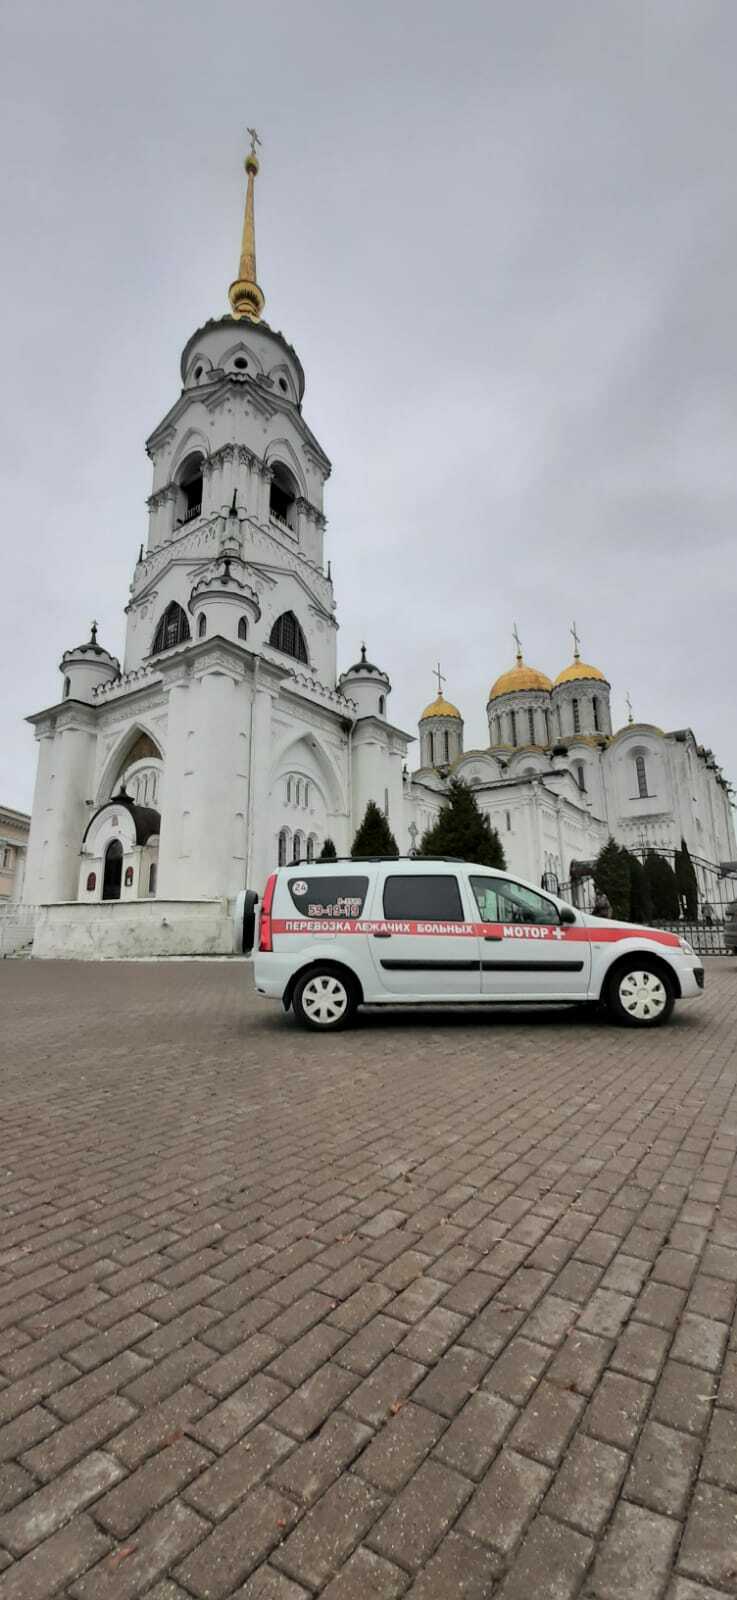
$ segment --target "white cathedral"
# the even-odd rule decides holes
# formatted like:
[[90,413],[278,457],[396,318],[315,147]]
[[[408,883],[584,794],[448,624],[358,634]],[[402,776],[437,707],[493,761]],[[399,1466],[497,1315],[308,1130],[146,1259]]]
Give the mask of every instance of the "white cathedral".
[[593,858],[611,833],[625,844],[676,848],[684,837],[694,857],[716,863],[737,857],[728,787],[714,758],[687,729],[671,732],[631,720],[614,733],[606,674],[581,660],[575,627],[573,660],[553,679],[525,663],[518,641],[515,664],[493,682],[488,701],[489,748],[464,751],[462,713],[439,692],[419,721],[419,768],[407,770],[411,736],[390,721],[390,676],[365,656],[338,674],[336,602],[325,547],[324,491],[331,463],[303,416],[304,371],[293,347],[261,318],[265,301],[256,276],[253,183],[260,167],[253,143],[245,162],[247,186],[239,275],[229,290],[231,314],[209,321],[190,336],[181,357],[181,393],[145,444],[154,469],[147,537],[132,575],[123,664],[92,637],[62,656],[62,699],[30,718],[40,746],[23,898],[36,909],[35,955],[116,955],[231,951],[234,898],[246,885],[260,892],[275,863],[316,857],[327,837],[345,854],[370,799],[385,812],[402,852],[410,852],[443,807],[450,777],[466,780],[500,835],[510,870],[553,888],[570,877],[571,863]]

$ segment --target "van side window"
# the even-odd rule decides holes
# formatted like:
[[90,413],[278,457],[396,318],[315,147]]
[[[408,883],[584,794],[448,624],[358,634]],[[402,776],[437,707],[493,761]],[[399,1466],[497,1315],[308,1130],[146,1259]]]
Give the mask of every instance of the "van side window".
[[465,920],[457,877],[449,874],[427,875],[403,875],[397,874],[386,878],[383,895],[384,916],[390,919],[429,920],[461,922]]
[[361,916],[368,888],[368,877],[359,875],[311,876],[295,874],[288,881],[290,896],[300,915],[309,918],[355,918]]
[[558,910],[551,901],[526,886],[507,879],[494,880],[480,877],[471,877],[471,883],[481,920],[485,922],[514,923],[527,923],[545,925],[557,924],[559,920]]

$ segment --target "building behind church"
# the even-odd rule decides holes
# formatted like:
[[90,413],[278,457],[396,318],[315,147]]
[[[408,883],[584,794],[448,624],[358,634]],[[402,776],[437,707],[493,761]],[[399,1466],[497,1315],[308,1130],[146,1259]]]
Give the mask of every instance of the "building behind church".
[[569,878],[572,862],[592,859],[611,832],[625,844],[672,849],[684,838],[697,859],[714,864],[737,857],[728,787],[715,759],[687,729],[667,733],[646,722],[612,729],[609,683],[602,669],[582,662],[575,630],[573,658],[553,679],[525,662],[518,638],[515,662],[493,682],[487,702],[489,747],[466,751],[461,713],[440,691],[419,719],[419,766],[409,771],[412,736],[391,721],[391,678],[361,650],[353,665],[338,673],[336,600],[326,551],[324,498],[331,462],[304,415],[305,375],[295,348],[263,320],[264,298],[256,273],[254,186],[260,163],[253,147],[246,157],[246,200],[239,273],[229,290],[230,314],[208,321],[188,338],[181,357],[179,396],[145,443],[153,467],[147,536],[133,570],[122,663],[105,648],[96,630],[61,658],[61,698],[30,718],[40,747],[23,899],[36,909],[36,955],[110,955],[231,951],[232,905],[243,886],[260,891],[275,863],[316,857],[328,837],[345,854],[370,799],[385,812],[402,851],[412,850],[444,804],[451,775],[468,781],[502,839],[509,868],[551,888]]

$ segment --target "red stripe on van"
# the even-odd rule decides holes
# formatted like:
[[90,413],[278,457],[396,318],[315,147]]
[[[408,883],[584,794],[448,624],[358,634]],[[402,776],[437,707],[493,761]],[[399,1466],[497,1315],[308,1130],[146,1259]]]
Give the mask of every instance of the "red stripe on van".
[[271,928],[273,935],[367,935],[382,933],[397,936],[470,938],[497,938],[501,941],[512,940],[519,943],[562,942],[573,943],[588,942],[597,944],[618,942],[633,938],[639,938],[671,948],[679,948],[679,936],[669,931],[643,928],[569,926],[526,924],[480,923],[322,918],[289,919],[272,919]]

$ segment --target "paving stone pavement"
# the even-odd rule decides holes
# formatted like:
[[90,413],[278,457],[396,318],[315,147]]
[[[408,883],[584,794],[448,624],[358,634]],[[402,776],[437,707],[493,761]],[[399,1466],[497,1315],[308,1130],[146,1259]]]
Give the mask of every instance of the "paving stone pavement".
[[706,996],[652,1035],[617,1030],[596,1015],[565,1012],[371,1013],[354,1032],[319,1039],[254,996],[250,968],[243,963],[0,963],[0,1600],[137,1600],[308,1600],[454,1600],[724,1600],[737,1590],[737,962],[708,962]]

